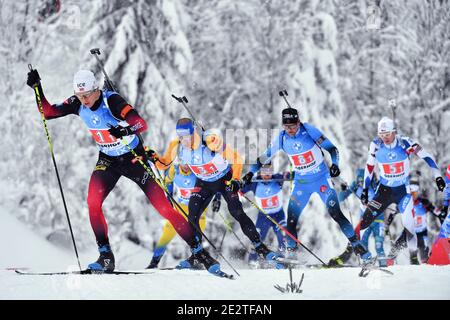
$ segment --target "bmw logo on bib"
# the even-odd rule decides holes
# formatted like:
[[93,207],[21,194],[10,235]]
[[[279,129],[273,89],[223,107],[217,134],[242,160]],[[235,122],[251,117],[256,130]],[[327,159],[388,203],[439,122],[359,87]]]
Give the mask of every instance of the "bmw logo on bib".
[[294,149],[299,151],[300,150],[302,149],[302,144],[298,142],[296,142],[293,147]]
[[91,118],[91,122],[95,125],[98,125],[100,122],[100,120],[98,116],[97,115],[93,115]]
[[391,160],[395,160],[397,158],[397,154],[394,152],[389,152],[387,155],[388,159]]

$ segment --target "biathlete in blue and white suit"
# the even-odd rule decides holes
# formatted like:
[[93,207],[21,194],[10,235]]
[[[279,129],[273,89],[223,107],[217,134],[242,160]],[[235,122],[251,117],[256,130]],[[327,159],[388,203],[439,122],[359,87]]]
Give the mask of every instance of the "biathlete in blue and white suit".
[[[361,223],[361,230],[365,229],[392,203],[397,204],[401,215],[403,225],[407,232],[407,241],[409,250],[411,254],[415,255],[417,251],[417,237],[415,231],[415,224],[413,214],[413,200],[410,191],[409,183],[410,165],[409,155],[415,154],[424,160],[432,170],[434,174],[437,186],[440,191],[444,190],[445,184],[437,165],[431,155],[427,152],[416,142],[407,137],[396,135],[396,129],[393,121],[387,117],[383,117],[378,124],[378,137],[370,143],[369,152],[366,165],[364,179],[364,188],[361,197],[361,201],[368,206],[364,213]],[[376,165],[378,165],[380,176],[380,184],[373,199],[369,203],[368,198],[368,189],[371,182],[374,169]],[[393,258],[398,254],[399,250],[395,252],[391,250],[392,255],[388,258]]]
[[[366,230],[361,238],[363,244],[368,250],[369,237],[373,235],[375,242],[375,248],[377,253],[377,257],[384,257],[385,255],[383,244],[384,240],[384,214],[380,214]],[[360,168],[356,172],[356,178],[347,189],[339,193],[339,202],[344,202],[352,193],[359,199],[363,191],[364,173],[364,169]],[[342,265],[352,257],[353,249],[349,243],[345,251],[337,257],[330,259],[327,266],[334,267]],[[369,186],[369,201],[374,197],[378,182],[374,177],[371,184]],[[360,203],[359,216],[358,220],[363,216],[366,206]],[[387,266],[385,260],[378,260],[379,266],[383,267]],[[359,224],[355,229],[355,233],[359,234]]]
[[[264,212],[259,211],[258,214],[255,225],[261,237],[261,241],[264,241],[270,229],[272,228],[277,238],[279,251],[285,251],[285,237],[283,232],[280,227],[269,219],[266,215],[269,215],[271,219],[275,221],[283,227],[286,227],[286,217],[283,208],[283,182],[290,179],[290,173],[288,172],[274,174],[272,164],[265,164],[260,170],[260,175],[258,175],[256,180],[247,185],[241,190],[243,193],[252,192],[254,193],[256,203]],[[253,251],[249,256],[249,262],[255,262],[257,259],[257,254]]]
[[444,192],[444,200],[439,217],[442,223],[440,231],[435,241],[436,243],[439,239],[444,238],[450,238],[450,216],[448,213],[448,208],[450,201],[450,165],[448,165],[445,178],[445,182],[446,184]]
[[[293,186],[288,208],[287,225],[287,231],[297,238],[297,232],[296,228],[298,220],[313,193],[317,193],[326,205],[329,214],[339,225],[342,231],[349,240],[357,254],[361,255],[364,260],[369,259],[371,255],[358,239],[351,224],[343,214],[340,208],[337,195],[332,185],[330,177],[337,177],[340,173],[339,166],[339,157],[337,148],[316,128],[307,123],[301,123],[296,109],[292,108],[282,110],[282,123],[284,128],[271,144],[264,154],[258,158],[257,164],[251,166],[250,171],[244,176],[244,181],[247,185],[253,176],[263,164],[268,162],[280,149],[287,154],[294,169]],[[297,248],[297,241],[287,236],[287,248],[292,258]],[[327,150],[331,155],[333,163],[329,170],[325,163],[322,149]]]

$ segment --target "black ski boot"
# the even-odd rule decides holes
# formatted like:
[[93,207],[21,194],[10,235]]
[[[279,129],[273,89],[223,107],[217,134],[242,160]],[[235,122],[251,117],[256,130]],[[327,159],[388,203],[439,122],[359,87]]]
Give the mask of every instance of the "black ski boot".
[[153,256],[153,257],[150,263],[146,268],[147,269],[153,269],[157,268],[162,257],[163,256]]
[[342,253],[337,257],[333,258],[329,260],[328,265],[330,267],[336,267],[344,265],[350,258],[353,252],[353,248],[350,243],[348,245],[343,253]]
[[195,252],[193,256],[202,264],[203,264],[207,271],[211,273],[216,273],[220,271],[220,266],[219,262],[210,256],[209,252],[202,248],[202,249],[196,252]]
[[413,265],[420,265],[419,260],[417,255],[417,251],[413,252],[410,252],[410,264]]
[[357,242],[353,244],[353,249],[355,253],[355,254],[360,255],[360,257],[364,260],[362,261],[367,261],[372,258],[371,254],[365,247],[361,242],[362,241],[357,241]]
[[100,256],[99,257],[97,261],[88,265],[88,269],[93,271],[94,272],[104,272],[106,273],[114,271],[115,267],[115,260],[114,256],[110,247],[110,245],[104,245],[99,247]]

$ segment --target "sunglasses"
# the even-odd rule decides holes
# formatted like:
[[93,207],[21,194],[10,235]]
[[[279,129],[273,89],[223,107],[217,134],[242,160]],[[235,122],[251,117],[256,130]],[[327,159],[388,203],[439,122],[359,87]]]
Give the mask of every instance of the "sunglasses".
[[78,97],[76,98],[82,99],[86,99],[92,96],[93,93],[96,92],[97,89],[96,89],[83,93],[76,93],[74,94]]
[[186,141],[190,141],[192,137],[192,135],[185,135],[183,136],[179,136],[179,138],[180,142],[186,140]]
[[297,128],[298,126],[298,124],[293,124],[289,125],[283,125],[283,128],[286,130],[292,130]]
[[389,132],[380,133],[377,135],[381,138],[387,138],[391,136],[394,132],[395,131],[393,131]]

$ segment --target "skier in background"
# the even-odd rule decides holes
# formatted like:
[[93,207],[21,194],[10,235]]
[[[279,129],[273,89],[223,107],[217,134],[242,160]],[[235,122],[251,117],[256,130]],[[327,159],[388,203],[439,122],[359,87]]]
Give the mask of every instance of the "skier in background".
[[[360,255],[367,262],[371,262],[371,255],[357,237],[351,224],[343,214],[340,208],[337,195],[331,183],[330,177],[337,177],[340,173],[339,166],[339,156],[337,148],[317,129],[309,124],[300,122],[297,110],[293,108],[287,108],[282,111],[282,122],[284,130],[282,130],[262,156],[257,159],[257,164],[251,166],[250,170],[243,178],[245,184],[249,184],[254,174],[280,150],[284,151],[288,156],[294,169],[293,181],[294,181],[288,207],[287,226],[287,231],[297,238],[297,226],[298,220],[312,193],[318,193],[325,204],[329,214],[339,225],[344,235],[348,238],[356,253]],[[287,249],[289,253],[289,257],[294,258],[298,248],[296,240],[287,237]],[[332,164],[329,169],[325,164],[322,149],[326,150],[331,154]]]
[[444,238],[450,238],[450,216],[448,213],[448,208],[450,200],[450,164],[449,164],[446,171],[445,182],[446,183],[444,193],[444,197],[443,206],[442,206],[440,211],[439,218],[442,224],[438,235],[437,236],[435,240],[435,244],[439,239]]
[[[383,244],[384,242],[384,214],[381,214],[367,229],[364,233],[361,240],[365,247],[368,248],[368,244],[370,235],[374,235],[375,247],[377,253],[377,257],[384,257],[385,255]],[[346,190],[339,193],[339,202],[345,201],[351,194],[355,194],[359,199],[363,191],[364,169],[357,169],[356,174],[356,178]],[[353,252],[353,247],[349,244],[346,249],[342,254],[335,258],[330,259],[328,266],[334,267],[345,264],[349,260]],[[378,183],[374,176],[369,187],[369,197],[370,201],[374,196]],[[364,205],[360,203],[359,217],[362,217],[365,209]],[[384,259],[378,260],[378,262],[380,267],[385,267],[386,263]],[[356,228],[356,233],[359,233],[359,225]]]
[[[417,181],[411,181],[410,185],[410,189],[414,205],[413,210],[415,226],[415,232],[417,236],[417,240],[418,252],[414,252],[410,254],[410,263],[416,265],[424,263],[428,260],[429,254],[428,232],[427,225],[427,213],[432,213],[434,217],[438,212],[433,204],[429,200],[428,198],[423,197],[419,197],[419,185]],[[401,234],[394,243],[393,248],[407,248],[407,231],[405,228]],[[386,228],[389,228],[393,220],[395,214],[391,214],[387,219]],[[393,256],[392,252],[387,256]]]
[[[180,164],[176,165],[172,164],[169,168],[164,181],[170,193],[173,195],[175,194],[175,199],[182,208],[184,212],[188,213],[188,205],[191,195],[194,191],[198,191],[195,187],[196,177],[189,168],[189,166]],[[147,268],[157,268],[167,248],[167,246],[176,235],[176,231],[168,220],[164,225],[162,234],[155,248],[151,262]],[[176,267],[180,269],[185,268],[193,268],[200,269],[201,267],[197,259],[192,256],[190,261],[183,261]],[[202,231],[204,231],[206,227],[206,209],[200,219],[199,224]],[[180,211],[176,205],[175,210]]]
[[[410,172],[410,155],[414,154],[423,159],[432,170],[435,177],[436,184],[439,190],[443,191],[445,184],[437,165],[430,154],[423,149],[418,143],[411,140],[410,138],[396,135],[396,129],[393,121],[387,117],[383,117],[378,123],[378,136],[370,143],[369,150],[364,177],[364,187],[361,197],[362,204],[367,205],[361,223],[361,230],[368,228],[374,220],[378,218],[391,203],[396,203],[401,214],[403,227],[406,229],[407,237],[407,243],[411,256],[417,255],[417,237],[415,231],[413,212],[413,200],[411,195],[409,178]],[[373,199],[369,201],[369,190],[375,165],[378,165],[380,173],[380,184]],[[388,258],[394,259],[402,248],[394,246]]]
[[102,209],[102,205],[105,199],[112,190],[122,175],[133,181],[140,187],[156,210],[165,218],[169,220],[183,239],[189,244],[193,253],[204,264],[206,268],[214,271],[220,268],[219,264],[213,259],[196,238],[192,228],[186,220],[176,211],[172,207],[165,195],[163,190],[136,159],[130,150],[131,147],[138,155],[146,156],[138,135],[147,129],[147,123],[139,116],[138,112],[117,93],[106,89],[101,90],[93,73],[87,70],[80,70],[74,75],[73,82],[74,94],[62,103],[52,105],[45,98],[37,70],[33,70],[28,73],[27,85],[34,89],[37,87],[42,104],[43,112],[46,119],[53,119],[72,114],[80,117],[89,129],[99,149],[99,155],[98,160],[90,179],[87,199],[90,222],[96,238],[100,255],[97,261],[88,265],[88,269],[100,272],[112,272],[115,268],[115,259],[109,241],[107,223]]
[[[178,139],[171,142],[163,157],[153,155],[158,167],[163,169],[178,157],[180,163],[188,165],[197,178],[195,186],[199,191],[193,192],[188,205],[190,218],[198,225],[200,216],[216,194],[220,193],[227,203],[230,213],[239,223],[244,234],[249,238],[258,254],[278,268],[284,268],[283,264],[276,261],[280,254],[269,250],[261,240],[260,236],[253,222],[246,214],[239,199],[238,192],[241,187],[240,179],[243,165],[243,160],[237,152],[224,143],[219,132],[213,129],[199,133],[192,120],[188,118],[180,118],[175,126]],[[202,235],[196,230],[196,237],[201,239]]]
[[[281,252],[285,250],[285,236],[280,227],[275,224],[267,218],[265,214],[267,214],[281,226],[286,227],[286,217],[283,208],[283,189],[282,191],[283,182],[290,179],[290,173],[288,172],[273,174],[273,164],[269,163],[262,166],[260,170],[260,174],[256,178],[257,182],[252,182],[240,190],[244,193],[253,192],[257,205],[265,211],[263,213],[259,211],[257,217],[255,225],[261,237],[261,241],[265,240],[269,230],[272,228],[277,238],[278,244],[278,250]],[[254,251],[249,254],[249,264],[256,266],[257,264],[257,255]]]

